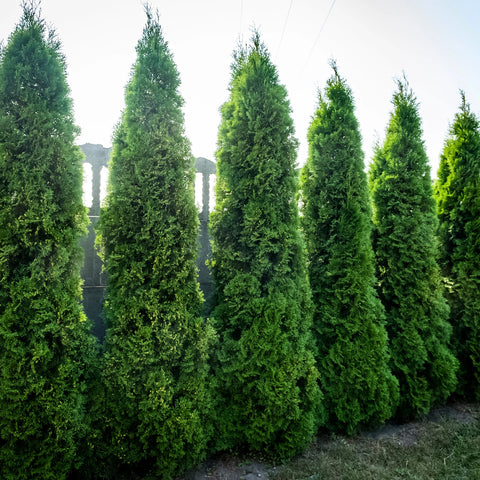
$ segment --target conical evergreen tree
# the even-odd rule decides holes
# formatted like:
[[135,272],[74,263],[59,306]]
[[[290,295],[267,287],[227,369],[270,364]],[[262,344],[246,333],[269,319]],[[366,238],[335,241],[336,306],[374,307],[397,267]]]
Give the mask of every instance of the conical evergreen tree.
[[76,444],[85,438],[89,421],[85,413],[89,380],[96,357],[96,344],[80,305],[81,293],[80,271],[82,256],[79,239],[86,231],[87,216],[82,201],[82,153],[73,143],[78,131],[73,122],[72,106],[66,79],[66,64],[60,49],[60,44],[53,31],[48,31],[35,4],[23,4],[23,15],[0,55],[0,478],[5,479],[64,479],[81,456]]
[[435,191],[440,222],[441,258],[442,269],[448,283],[447,296],[451,309],[451,322],[454,328],[453,341],[456,353],[460,361],[459,382],[458,392],[468,397],[473,397],[480,401],[480,214],[480,142],[479,121],[471,111],[462,91],[462,104],[450,129],[450,136],[446,141],[440,164]]
[[372,230],[370,201],[358,122],[355,116],[352,92],[333,65],[334,75],[328,80],[324,98],[320,94],[319,105],[308,132],[309,157],[301,176],[303,211],[302,224],[305,235],[308,255],[308,270],[315,308],[314,325],[318,347],[317,362],[327,415],[327,426],[350,434],[363,425],[381,423],[393,415],[398,401],[398,382],[390,372],[384,309],[376,292],[375,266],[371,238]]
[[444,297],[438,264],[438,242],[435,236],[438,223],[436,215],[430,171],[422,137],[421,121],[416,100],[406,81],[398,81],[398,90],[393,97],[393,107],[383,147],[378,147],[370,172],[370,181],[374,209],[375,237],[380,297],[385,307],[387,316],[387,329],[391,346],[391,367],[400,384],[400,404],[397,415],[404,419],[428,412],[435,403],[444,401],[455,389],[458,364],[450,349],[451,326],[448,322],[449,309]]
[[213,272],[216,288],[215,324],[220,337],[215,366],[219,396],[219,448],[245,448],[287,458],[306,445],[316,430],[321,414],[320,405],[321,397],[312,350],[310,289],[307,282],[302,242],[298,230],[298,210],[295,198],[297,190],[297,176],[294,165],[297,146],[285,88],[278,83],[278,74],[256,32],[249,47],[240,47],[234,55],[229,100],[223,105],[217,156],[217,204],[210,218],[213,237]]
[[198,214],[195,206],[193,189],[194,163],[189,144],[184,134],[183,101],[178,92],[179,76],[157,18],[147,6],[147,23],[137,47],[137,58],[126,92],[126,108],[116,132],[110,166],[109,193],[101,213],[98,230],[109,279],[106,301],[107,330],[104,375],[107,397],[107,432],[113,455],[124,468],[129,465],[140,471],[148,470],[160,478],[167,478],[205,458],[210,422],[207,417],[211,405],[207,388],[208,354],[212,337],[211,330],[200,316],[202,299],[196,277]]

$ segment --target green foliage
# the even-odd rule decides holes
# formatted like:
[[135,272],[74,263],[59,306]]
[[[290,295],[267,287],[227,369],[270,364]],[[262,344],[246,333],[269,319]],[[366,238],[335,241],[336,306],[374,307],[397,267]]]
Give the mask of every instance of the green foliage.
[[480,401],[480,218],[480,142],[479,121],[471,111],[462,92],[462,104],[450,129],[450,136],[446,141],[440,164],[435,191],[440,224],[439,233],[441,244],[441,266],[448,285],[448,298],[451,309],[451,321],[454,328],[453,342],[460,362],[459,383],[459,393],[468,396],[473,396]]
[[381,423],[392,416],[398,401],[398,382],[392,375],[388,365],[387,340],[384,310],[375,289],[374,258],[371,240],[372,227],[370,201],[358,123],[355,116],[352,93],[333,65],[335,74],[328,80],[324,98],[320,94],[319,105],[308,133],[310,154],[301,176],[303,209],[302,226],[305,234],[308,257],[308,270],[315,308],[314,325],[318,347],[317,362],[328,417],[327,426],[332,429],[345,431],[350,434],[362,426],[373,423]]
[[115,135],[111,163],[108,195],[100,216],[98,231],[109,280],[106,299],[107,333],[104,372],[107,412],[107,439],[116,462],[151,471],[159,477],[166,478],[204,459],[209,436],[211,403],[206,383],[208,370],[208,354],[213,337],[212,331],[200,316],[202,298],[196,278],[196,268],[198,217],[194,202],[193,184],[194,174],[189,142],[184,136],[182,99],[178,92],[179,76],[158,22],[147,7],[148,20],[137,48],[137,58],[130,81],[126,88],[126,107]]
[[393,97],[393,108],[383,147],[378,147],[370,172],[370,184],[374,207],[375,239],[380,297],[385,307],[387,316],[387,331],[391,342],[392,370],[400,381],[400,404],[397,414],[403,419],[428,412],[434,404],[445,400],[455,389],[458,363],[449,349],[451,327],[448,321],[449,309],[444,296],[437,259],[438,243],[435,235],[438,223],[436,216],[428,161],[423,144],[421,124],[416,100],[406,82],[398,82],[398,90]]
[[322,418],[321,399],[312,349],[310,289],[307,282],[302,243],[298,229],[298,211],[296,202],[297,178],[294,164],[297,146],[285,88],[279,84],[277,72],[258,36],[254,34],[251,47],[240,47],[234,57],[229,100],[223,105],[217,155],[217,201],[215,210],[211,215],[211,229],[213,236],[213,272],[216,288],[215,326],[221,337],[214,362],[219,395],[217,448],[244,448],[285,458],[301,450],[310,440]]
[[87,395],[95,365],[95,341],[89,332],[89,325],[79,303],[81,296],[80,270],[82,254],[77,240],[86,232],[86,211],[82,204],[82,154],[73,142],[78,130],[74,125],[64,60],[59,42],[52,31],[48,31],[35,6],[24,4],[22,19],[16,27],[0,57],[0,478],[5,479],[62,479],[78,464],[83,452],[77,451],[77,443],[88,441]]

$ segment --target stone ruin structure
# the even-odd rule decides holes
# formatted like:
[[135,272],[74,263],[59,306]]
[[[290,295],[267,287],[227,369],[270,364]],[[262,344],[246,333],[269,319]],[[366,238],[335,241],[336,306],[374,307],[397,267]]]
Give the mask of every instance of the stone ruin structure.
[[[84,199],[89,210],[88,215],[90,222],[88,228],[88,235],[82,239],[81,244],[84,251],[84,263],[81,273],[83,281],[83,304],[86,315],[93,323],[92,332],[102,341],[104,337],[106,327],[102,313],[103,301],[107,280],[105,274],[102,270],[102,263],[95,246],[95,233],[94,229],[99,217],[101,204],[105,191],[108,174],[108,164],[111,153],[111,148],[106,148],[101,145],[85,144],[80,147],[85,155],[83,164],[84,168],[84,174],[87,179],[86,185],[91,185],[91,191],[84,192]],[[209,213],[214,204],[213,191],[216,169],[215,163],[199,156],[196,160],[196,201],[199,212],[200,227],[199,234],[198,278],[205,300],[205,310],[207,310],[212,297],[212,282],[209,270],[206,264],[211,252],[211,248],[208,230],[208,221]]]

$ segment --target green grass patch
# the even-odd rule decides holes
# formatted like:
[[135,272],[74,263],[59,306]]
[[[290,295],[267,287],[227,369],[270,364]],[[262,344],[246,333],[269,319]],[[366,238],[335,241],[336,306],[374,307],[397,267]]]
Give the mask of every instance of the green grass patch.
[[399,479],[422,480],[480,480],[480,406],[465,406],[461,408],[437,410],[433,415],[423,420],[403,425],[389,425],[378,430],[361,434],[355,437],[329,436],[320,437],[305,453],[287,464],[275,468],[270,471],[270,479],[277,480],[305,479],[314,480],[376,480]]

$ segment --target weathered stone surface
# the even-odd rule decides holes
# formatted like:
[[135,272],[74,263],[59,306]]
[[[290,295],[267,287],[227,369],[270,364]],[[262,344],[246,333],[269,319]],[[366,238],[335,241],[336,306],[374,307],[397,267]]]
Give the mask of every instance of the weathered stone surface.
[[203,177],[202,188],[202,205],[200,209],[199,216],[200,221],[199,240],[200,248],[197,263],[199,284],[205,298],[204,309],[205,314],[210,310],[210,303],[212,298],[213,288],[210,270],[206,264],[207,260],[211,258],[211,246],[208,225],[209,212],[213,206],[214,198],[210,198],[210,183],[216,172],[216,167],[215,163],[200,156],[196,161],[196,169],[197,173],[201,173]]
[[[111,148],[106,148],[101,145],[85,144],[80,146],[85,156],[84,163],[90,164],[92,168],[92,203],[88,213],[90,221],[88,229],[88,236],[82,239],[81,244],[84,251],[84,263],[81,274],[84,281],[83,292],[83,303],[86,314],[93,324],[93,333],[102,340],[105,334],[105,323],[102,313],[103,298],[107,281],[106,276],[102,271],[102,262],[95,247],[95,236],[94,227],[100,212],[101,172],[103,167],[108,167],[108,163],[111,153]],[[196,172],[202,174],[202,204],[199,212],[200,226],[199,235],[198,278],[205,300],[205,312],[209,311],[209,306],[212,295],[212,282],[209,269],[205,263],[211,254],[211,248],[208,230],[208,216],[214,200],[210,198],[210,182],[216,171],[215,163],[207,159],[200,157],[196,160]]]
[[95,237],[94,226],[98,220],[100,209],[100,183],[101,171],[103,167],[107,167],[111,152],[111,148],[105,148],[101,145],[95,144],[87,144],[80,146],[85,156],[84,163],[90,164],[92,168],[92,204],[88,211],[88,215],[90,222],[88,228],[88,236],[81,240],[81,245],[84,251],[84,262],[81,274],[84,282],[83,289],[83,304],[86,315],[92,322],[92,332],[102,341],[105,334],[105,322],[102,313],[103,300],[106,284],[106,276],[102,272],[102,262],[95,248]]

